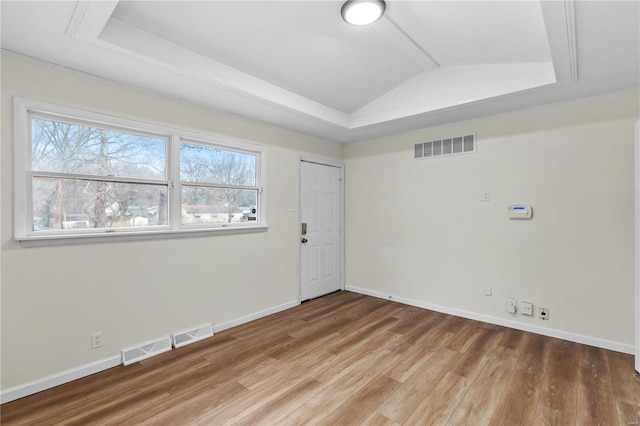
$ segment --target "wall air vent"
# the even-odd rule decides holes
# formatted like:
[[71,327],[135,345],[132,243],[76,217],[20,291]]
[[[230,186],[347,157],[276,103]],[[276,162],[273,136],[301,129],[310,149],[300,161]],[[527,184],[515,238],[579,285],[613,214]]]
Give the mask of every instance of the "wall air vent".
[[151,357],[172,350],[171,340],[169,336],[166,336],[147,342],[135,347],[127,348],[122,350],[122,364],[126,366],[131,364]]
[[174,347],[177,348],[187,345],[212,336],[214,335],[213,328],[211,324],[206,324],[199,327],[196,327],[192,329],[174,333],[172,336],[172,342]]
[[470,153],[476,151],[476,143],[475,134],[460,136],[425,142],[418,143],[414,145],[414,159],[430,158],[454,155]]

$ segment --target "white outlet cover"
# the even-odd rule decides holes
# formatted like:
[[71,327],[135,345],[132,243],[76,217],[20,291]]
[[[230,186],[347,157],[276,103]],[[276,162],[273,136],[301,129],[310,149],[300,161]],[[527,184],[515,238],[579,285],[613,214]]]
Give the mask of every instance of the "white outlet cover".
[[539,314],[539,318],[543,320],[548,320],[549,318],[549,309],[545,307],[539,307],[538,312]]
[[103,332],[97,332],[91,335],[91,347],[92,349],[96,349],[102,347],[104,343],[104,339]]
[[520,302],[520,306],[519,307],[522,315],[533,316],[533,304],[529,302]]

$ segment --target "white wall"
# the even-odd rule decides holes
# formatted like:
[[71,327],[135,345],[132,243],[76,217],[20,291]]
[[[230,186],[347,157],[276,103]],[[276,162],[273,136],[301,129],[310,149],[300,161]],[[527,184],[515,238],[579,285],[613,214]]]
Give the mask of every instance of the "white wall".
[[[638,116],[638,92],[581,100],[421,131],[409,134],[345,146],[346,192],[346,285],[379,295],[393,295],[423,306],[432,305],[495,322],[527,327],[543,327],[553,333],[629,350],[634,342],[634,215],[634,168],[633,157],[634,121]],[[473,154],[413,161],[413,143],[469,133],[477,133],[477,152]],[[506,314],[503,303],[510,297],[550,308],[550,321]],[[535,217],[530,221],[511,221],[506,218],[507,206],[518,203],[532,204]],[[491,192],[491,202],[478,202],[480,192]],[[484,286],[492,286],[493,297],[484,296]]]
[[[129,90],[103,81],[6,56],[2,56],[1,227],[1,353],[3,390],[118,354],[122,348],[206,322],[220,324],[298,299],[298,212],[289,212],[289,204],[298,205],[298,172],[300,155],[339,160],[343,157],[343,146],[251,121],[203,110]],[[101,244],[27,248],[12,240],[12,118],[11,103],[14,95],[117,116],[241,139],[268,146],[268,214],[270,229],[263,233]],[[90,335],[97,331],[104,331],[105,347],[90,350]]]

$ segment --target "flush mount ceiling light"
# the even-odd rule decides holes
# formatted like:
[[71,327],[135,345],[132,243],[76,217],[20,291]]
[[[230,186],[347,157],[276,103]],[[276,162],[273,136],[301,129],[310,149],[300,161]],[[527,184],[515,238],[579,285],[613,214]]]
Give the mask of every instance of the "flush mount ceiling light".
[[385,11],[386,6],[384,0],[349,0],[344,3],[341,10],[341,14],[345,22],[354,25],[367,25],[376,21],[382,17]]

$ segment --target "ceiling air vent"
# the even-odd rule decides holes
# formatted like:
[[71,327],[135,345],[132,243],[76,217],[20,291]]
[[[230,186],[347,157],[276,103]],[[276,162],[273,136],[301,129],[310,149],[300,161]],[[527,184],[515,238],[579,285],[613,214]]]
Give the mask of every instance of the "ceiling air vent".
[[476,145],[475,134],[460,136],[414,144],[414,159],[429,158],[454,155],[476,152]]

